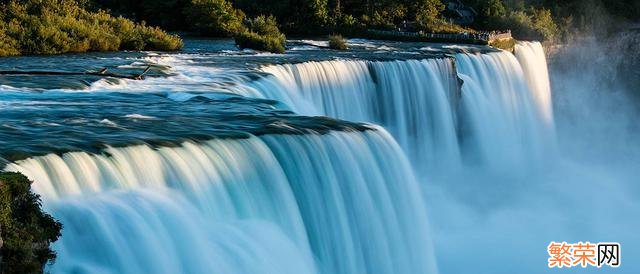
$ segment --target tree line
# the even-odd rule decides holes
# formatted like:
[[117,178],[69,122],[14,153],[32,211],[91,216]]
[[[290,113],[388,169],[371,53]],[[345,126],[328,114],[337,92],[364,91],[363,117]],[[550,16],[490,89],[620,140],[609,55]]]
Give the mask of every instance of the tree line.
[[[452,23],[447,18],[446,6],[450,0],[94,0],[94,8],[110,10],[114,14],[145,21],[152,25],[160,26],[169,30],[183,30],[194,31],[207,35],[230,36],[239,29],[246,18],[254,18],[261,15],[272,15],[277,21],[280,28],[287,34],[304,35],[311,35],[337,33],[357,33],[365,29],[394,29],[406,22],[412,22],[417,30],[429,32],[446,32],[455,33],[479,30],[511,29],[516,37],[531,39],[551,40],[566,38],[571,32],[582,31],[607,31],[616,26],[613,22],[637,20],[640,15],[640,1],[632,0],[607,1],[603,0],[462,0],[461,3],[474,9],[477,13],[474,22],[468,26],[459,26]],[[208,9],[193,9],[194,6],[210,8]]]
[[85,9],[87,1],[67,0],[0,0],[0,56],[46,54],[57,54],[71,52],[132,50],[174,50],[182,47],[182,41],[178,36],[169,34],[157,27],[149,26],[143,23],[136,23],[123,17],[115,17],[103,10],[92,12]]
[[454,24],[446,5],[455,0],[0,0],[0,55],[35,54],[132,49],[169,50],[180,48],[182,43],[179,38],[164,31],[184,31],[210,37],[235,37],[240,47],[250,47],[277,52],[284,51],[285,38],[282,32],[292,35],[312,35],[343,34],[349,36],[363,36],[368,29],[389,30],[410,26],[412,31],[443,33],[473,32],[477,30],[499,30],[510,29],[515,38],[554,41],[566,40],[576,33],[606,34],[624,22],[636,20],[640,17],[640,0],[460,0],[463,5],[473,8],[475,19],[470,25],[462,26]]

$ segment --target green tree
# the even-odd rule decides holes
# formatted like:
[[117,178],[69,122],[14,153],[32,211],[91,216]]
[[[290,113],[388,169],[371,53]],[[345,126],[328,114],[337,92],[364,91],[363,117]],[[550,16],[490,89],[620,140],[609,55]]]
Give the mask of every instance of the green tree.
[[559,33],[559,29],[552,16],[550,10],[542,8],[540,9],[534,10],[533,15],[534,20],[533,23],[533,28],[542,36],[544,40],[552,41],[558,38]]
[[423,1],[419,1],[419,9],[418,13],[427,18],[435,19],[439,18],[442,11],[444,11],[445,7],[441,0],[421,0]]
[[482,11],[483,15],[490,18],[492,17],[497,18],[504,17],[506,14],[506,9],[502,0],[488,0],[484,7]]
[[231,3],[225,0],[193,0],[184,8],[183,13],[186,19],[187,25],[190,30],[196,31],[203,35],[210,36],[219,36],[217,37],[231,36],[239,32],[242,28],[242,23],[245,16],[243,12],[233,7]]
[[421,0],[418,5],[416,13],[415,20],[423,29],[429,28],[438,22],[441,13],[445,8],[444,4],[439,0]]
[[44,265],[56,257],[54,251],[49,248],[49,244],[57,240],[61,234],[62,225],[46,213],[42,211],[39,196],[30,191],[30,182],[25,176],[18,173],[2,172],[0,176],[0,248],[2,259],[0,269],[5,273],[42,273]]
[[[337,18],[330,18],[330,9],[329,0],[235,0],[234,3],[241,9],[247,13],[249,17],[256,17],[262,15],[272,15],[276,17],[282,25],[283,29],[289,32],[300,33],[318,33],[323,31]],[[337,5],[332,2],[331,5]]]
[[5,22],[1,21],[1,17],[0,19],[0,56],[8,56],[19,55],[20,53],[17,41],[6,33],[7,29],[7,25]]
[[320,26],[324,26],[326,23],[329,17],[328,2],[328,0],[308,0],[309,9],[312,11],[314,22]]
[[0,44],[0,56],[22,54],[56,54],[68,52],[110,51],[130,49],[135,50],[175,50],[182,46],[181,38],[169,34],[157,28],[135,23],[122,17],[113,17],[104,11],[90,12],[86,10],[82,4],[72,0],[24,0],[22,1],[10,1],[0,5],[0,34],[3,40]]
[[269,16],[267,17],[262,15],[253,19],[247,20],[247,26],[243,31],[238,33],[235,37],[236,44],[241,48],[249,48],[263,51],[267,51],[277,53],[285,53],[286,36],[280,32],[277,22],[274,16]]

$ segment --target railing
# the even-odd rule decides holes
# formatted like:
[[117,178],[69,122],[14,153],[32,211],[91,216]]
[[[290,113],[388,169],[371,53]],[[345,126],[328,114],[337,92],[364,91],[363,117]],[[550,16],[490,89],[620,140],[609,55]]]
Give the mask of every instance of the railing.
[[434,33],[414,32],[393,31],[381,30],[369,30],[369,32],[375,35],[402,37],[419,39],[424,40],[439,40],[462,41],[482,41],[488,43],[489,41],[501,39],[507,39],[512,38],[510,30],[502,31],[479,32],[469,33]]

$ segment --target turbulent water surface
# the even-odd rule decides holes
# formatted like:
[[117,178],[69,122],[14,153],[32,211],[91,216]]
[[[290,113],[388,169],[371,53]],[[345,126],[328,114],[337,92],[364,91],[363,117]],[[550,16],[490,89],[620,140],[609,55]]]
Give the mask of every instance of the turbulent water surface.
[[[17,75],[0,77],[0,164],[6,170],[22,172],[34,181],[33,189],[42,196],[44,207],[64,224],[63,237],[53,245],[59,257],[47,270],[54,273],[546,273],[549,241],[621,242],[624,252],[622,273],[636,273],[640,268],[631,259],[640,255],[637,235],[639,207],[637,130],[612,122],[609,132],[592,123],[601,123],[603,112],[582,111],[580,102],[566,96],[596,96],[595,91],[575,82],[577,69],[547,63],[542,47],[537,42],[520,42],[513,53],[477,46],[377,42],[350,39],[351,51],[338,52],[317,48],[318,41],[291,41],[286,55],[237,51],[230,41],[192,40],[181,54],[121,53],[5,58],[0,64],[0,70],[108,71],[123,74],[137,74],[150,67],[146,80],[128,80],[80,76],[69,77]],[[597,149],[590,153],[579,153],[601,144],[607,135],[621,133],[631,149]],[[619,99],[626,118],[637,109],[627,100]],[[596,70],[587,72],[595,79],[601,76]],[[582,132],[598,132],[586,139]],[[556,60],[572,54],[564,51]],[[602,105],[589,100],[594,109]],[[584,118],[577,126],[575,116]],[[611,271],[593,268],[586,271]]]

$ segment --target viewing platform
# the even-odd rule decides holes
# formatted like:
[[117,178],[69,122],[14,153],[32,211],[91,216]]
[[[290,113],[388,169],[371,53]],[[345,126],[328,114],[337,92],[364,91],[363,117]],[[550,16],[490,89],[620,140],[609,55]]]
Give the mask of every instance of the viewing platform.
[[385,30],[368,30],[367,33],[370,39],[391,40],[401,41],[422,42],[447,43],[478,44],[476,45],[489,45],[497,41],[506,40],[512,40],[511,30],[501,31],[480,32],[470,33],[434,33],[414,32],[395,31]]

